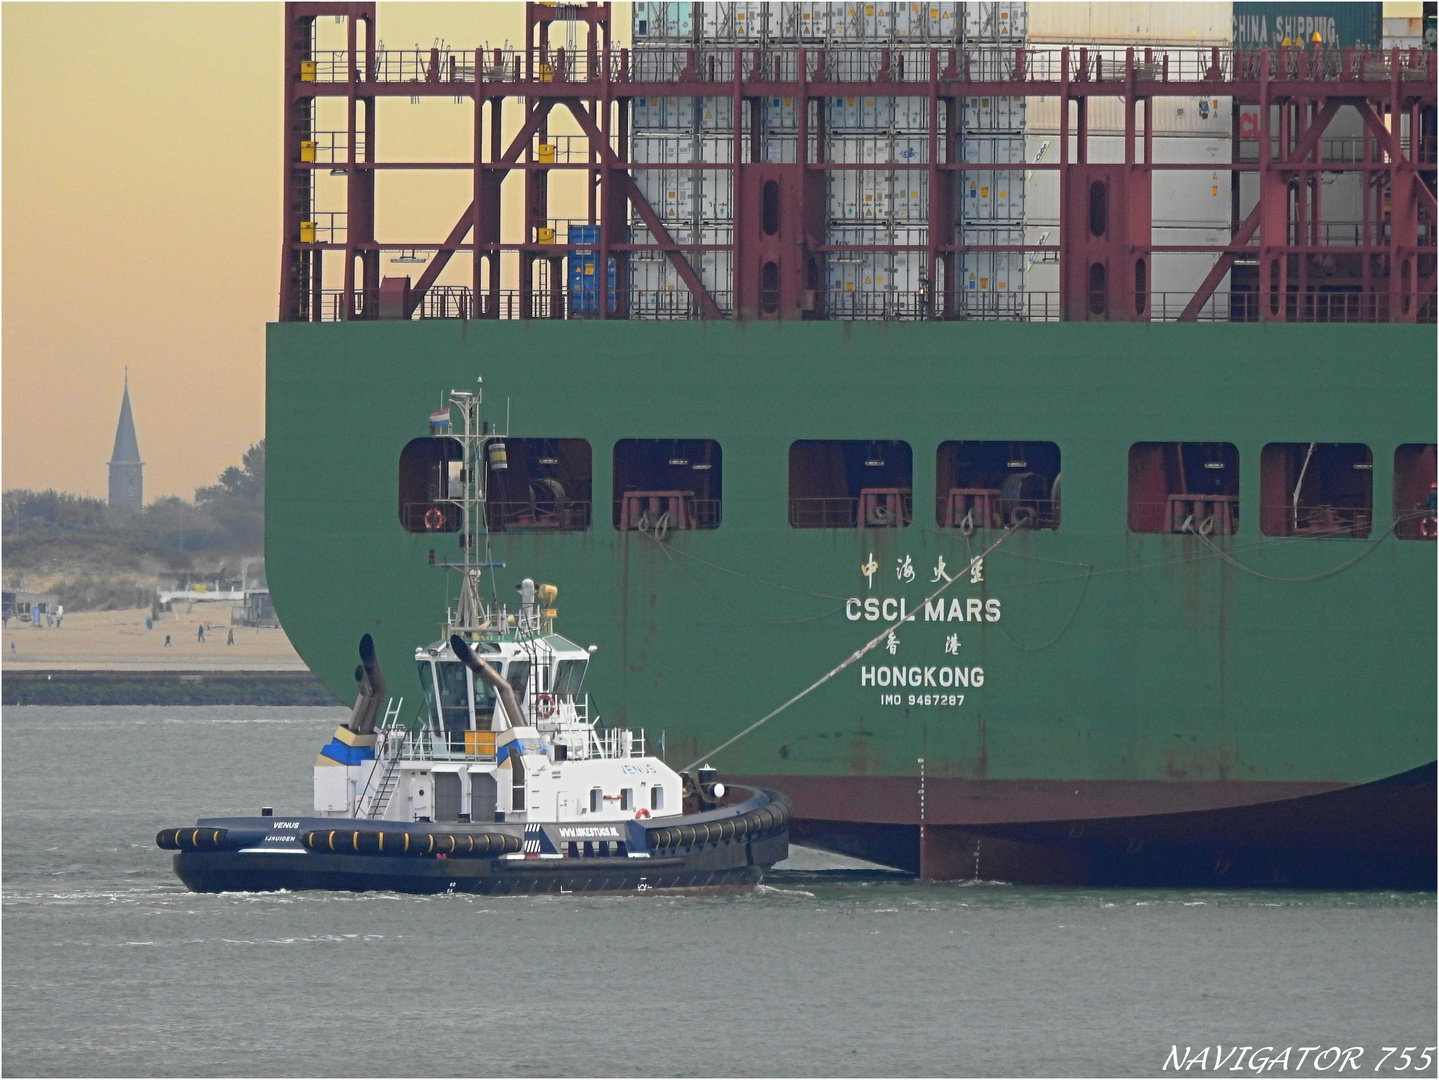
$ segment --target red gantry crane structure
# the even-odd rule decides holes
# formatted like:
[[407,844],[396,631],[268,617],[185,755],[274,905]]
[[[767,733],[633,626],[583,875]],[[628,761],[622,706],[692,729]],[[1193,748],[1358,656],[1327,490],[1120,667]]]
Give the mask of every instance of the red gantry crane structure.
[[[637,251],[669,259],[687,291],[670,317],[794,320],[846,317],[826,296],[819,267],[838,249],[826,244],[823,220],[828,173],[867,166],[824,160],[825,98],[892,95],[928,101],[928,153],[924,160],[884,166],[927,173],[928,226],[922,248],[925,285],[900,317],[943,320],[968,316],[955,259],[966,250],[1041,251],[1033,245],[983,247],[956,243],[955,196],[963,164],[952,151],[960,99],[972,95],[1053,96],[1059,101],[1059,160],[1011,167],[1059,172],[1059,293],[1029,293],[1015,317],[1077,321],[1434,321],[1436,312],[1435,54],[1413,49],[1379,53],[1322,45],[1240,51],[1224,48],[964,48],[963,44],[825,47],[788,44],[729,48],[615,47],[610,3],[525,4],[526,40],[520,48],[386,50],[379,47],[374,2],[297,2],[285,4],[285,211],[279,318],[284,321],[452,318],[631,318],[629,260]],[[729,97],[734,121],[732,161],[661,166],[733,171],[732,296],[718,296],[695,269],[707,245],[677,241],[636,182],[638,170],[661,167],[628,159],[635,98]],[[1218,169],[1258,176],[1257,202],[1240,218],[1237,206],[1228,243],[1217,247],[1158,245],[1153,242],[1151,193],[1169,171],[1214,167],[1153,160],[1153,103],[1166,98],[1231,98],[1235,117],[1234,159]],[[472,105],[473,159],[462,162],[381,160],[375,106],[382,97],[467,99]],[[447,236],[419,239],[376,236],[376,177],[381,171],[468,170],[472,193]],[[549,179],[564,170],[581,170],[587,178],[588,242],[559,241],[549,218]],[[760,102],[776,94],[797,99],[798,151],[793,162],[767,162],[760,150]],[[1192,295],[1156,294],[1150,288],[1153,255],[1168,251],[1211,252],[1214,267]],[[1363,220],[1341,231],[1325,227],[1322,177],[1335,172],[1362,175]],[[565,289],[564,259],[583,249],[614,270],[613,299],[582,304]],[[1092,100],[1123,102],[1123,162],[1093,161],[1088,119]],[[1342,109],[1356,110],[1364,125],[1359,152],[1325,161],[1323,135]],[[428,264],[417,280],[381,277],[382,252],[426,253]],[[315,204],[318,171],[345,176],[344,211],[324,213]],[[324,16],[346,22],[346,48],[318,52],[313,23]],[[552,113],[570,116],[585,137],[558,154],[548,133]],[[346,103],[345,131],[316,130],[316,102],[328,98]],[[1239,107],[1257,106],[1256,155],[1240,155]],[[471,283],[441,287],[439,277],[459,251],[471,255]],[[523,237],[502,240],[508,198],[523,200]],[[567,50],[551,36],[558,24],[583,32],[583,46]],[[326,252],[343,253],[343,281],[325,280]],[[504,109],[510,100],[521,113],[518,134],[505,138]],[[1230,293],[1220,298],[1215,290],[1239,269]]]

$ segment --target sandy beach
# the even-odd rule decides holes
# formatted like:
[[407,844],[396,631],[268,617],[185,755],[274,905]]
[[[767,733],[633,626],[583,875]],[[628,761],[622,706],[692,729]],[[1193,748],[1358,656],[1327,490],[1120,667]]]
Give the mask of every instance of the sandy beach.
[[[281,629],[233,627],[233,644],[228,644],[230,604],[196,605],[191,612],[163,613],[150,630],[146,626],[149,609],[66,613],[60,627],[36,627],[12,619],[3,632],[3,670],[47,669],[139,671],[307,670]],[[204,642],[199,640],[199,627],[206,626]]]

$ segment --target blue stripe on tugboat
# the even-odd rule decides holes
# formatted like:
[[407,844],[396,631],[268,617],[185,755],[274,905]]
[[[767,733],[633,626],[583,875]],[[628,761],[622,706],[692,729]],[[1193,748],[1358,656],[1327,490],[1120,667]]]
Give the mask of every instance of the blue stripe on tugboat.
[[363,747],[347,746],[337,740],[333,740],[320,749],[321,755],[347,766],[359,765],[364,762],[374,760],[376,756],[373,748],[367,746]]

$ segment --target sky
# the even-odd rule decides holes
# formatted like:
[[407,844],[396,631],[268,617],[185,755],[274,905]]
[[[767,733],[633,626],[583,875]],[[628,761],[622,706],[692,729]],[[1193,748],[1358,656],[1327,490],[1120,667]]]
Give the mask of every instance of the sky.
[[[283,7],[272,3],[65,4],[9,2],[0,7],[0,58],[3,62],[0,152],[3,169],[3,329],[0,334],[1,485],[103,496],[126,370],[145,473],[145,497],[192,496],[264,435],[264,327],[276,317],[280,259]],[[391,47],[427,46],[438,36],[465,48],[523,38],[523,4],[380,4],[377,36]],[[423,147],[427,156],[467,158],[470,108],[442,98],[413,106],[403,98],[381,105],[378,132],[382,158]],[[380,227],[418,240],[445,233],[464,208],[463,193],[429,200],[421,176],[411,198],[396,192],[385,205],[398,209]],[[436,230],[422,211],[428,206],[445,223]]]

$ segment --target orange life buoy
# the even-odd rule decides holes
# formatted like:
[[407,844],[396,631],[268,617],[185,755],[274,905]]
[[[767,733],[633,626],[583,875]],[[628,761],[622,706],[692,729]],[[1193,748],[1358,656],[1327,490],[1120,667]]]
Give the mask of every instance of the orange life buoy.
[[636,812],[635,816],[636,820],[648,818],[651,816],[649,809],[641,808]]
[[552,716],[555,711],[555,700],[550,694],[544,693],[536,695],[535,702],[535,708],[537,716],[542,719],[546,719]]
[[1426,539],[1434,539],[1439,538],[1439,519],[1434,515],[1428,515],[1420,519],[1420,532],[1422,537]]
[[423,519],[424,525],[427,531],[438,531],[443,527],[444,521],[444,516],[438,507],[432,507],[426,511]]

